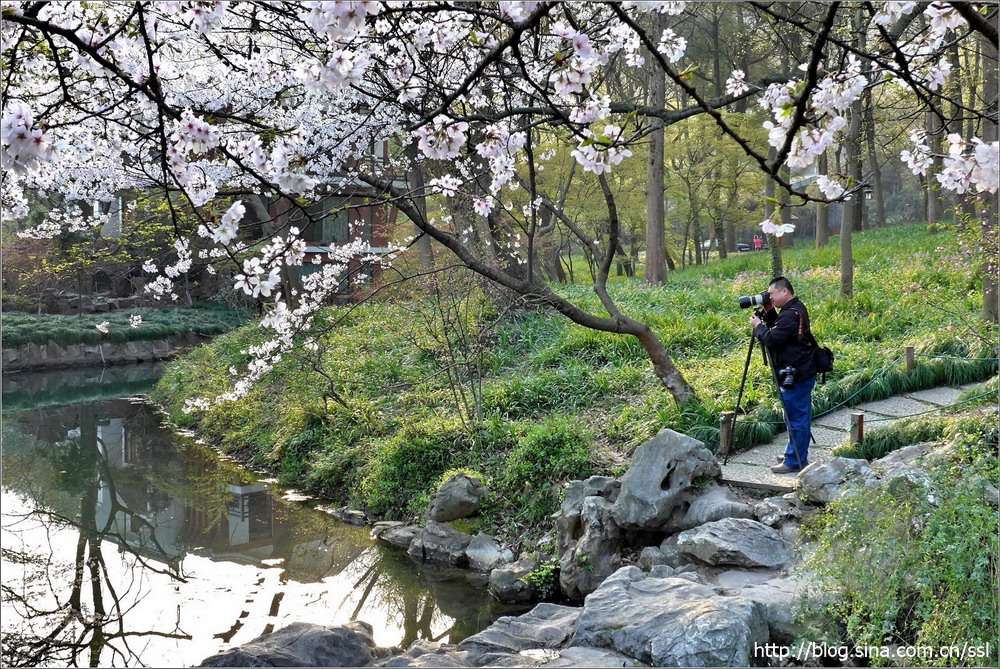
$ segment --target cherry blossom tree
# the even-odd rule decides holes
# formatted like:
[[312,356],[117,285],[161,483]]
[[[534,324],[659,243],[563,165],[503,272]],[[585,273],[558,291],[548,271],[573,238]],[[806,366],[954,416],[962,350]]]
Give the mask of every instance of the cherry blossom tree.
[[[608,287],[608,273],[621,247],[617,202],[608,178],[653,130],[704,114],[788,195],[790,206],[854,197],[864,182],[829,173],[817,187],[796,190],[782,168],[808,169],[826,149],[841,143],[849,110],[867,89],[901,86],[932,113],[942,114],[949,71],[944,49],[974,33],[996,45],[995,10],[985,3],[863,3],[870,38],[860,50],[851,38],[850,9],[835,1],[795,13],[779,11],[770,3],[749,3],[748,8],[794,34],[808,49],[799,69],[757,80],[734,70],[714,97],[697,84],[679,23],[697,2],[488,3],[339,1],[333,2],[3,2],[1,31],[3,36],[2,205],[5,217],[23,216],[31,193],[57,191],[69,200],[105,200],[124,189],[156,189],[199,222],[193,235],[178,231],[170,263],[145,263],[150,293],[166,300],[177,294],[173,285],[194,268],[235,267],[234,288],[272,302],[261,323],[270,338],[248,350],[249,364],[234,373],[232,390],[220,398],[195,399],[190,408],[241,396],[284,355],[318,349],[320,334],[312,327],[316,312],[351,271],[353,258],[390,264],[428,237],[459,263],[526,300],[549,306],[582,326],[638,338],[663,384],[680,403],[696,396],[651,327],[621,311]],[[399,208],[420,232],[378,256],[361,240],[335,247],[319,271],[305,276],[300,287],[281,286],[288,270],[305,262],[302,227],[278,217],[263,243],[250,244],[238,234],[248,208],[264,197],[312,222],[307,204],[347,183],[364,184],[379,202]],[[567,144],[583,175],[600,185],[607,214],[598,240],[568,218],[554,217],[595,258],[594,288],[604,313],[595,313],[552,290],[538,266],[541,213],[557,199],[539,190],[539,174],[552,153],[540,150],[543,141]],[[946,190],[996,194],[998,164],[996,135],[948,139],[935,177]],[[610,95],[610,72],[652,67],[683,95],[686,105],[650,106]],[[768,149],[752,144],[723,112],[752,100],[765,112]],[[935,158],[925,136],[916,132],[902,159],[913,170],[928,174]],[[996,106],[962,109],[986,129],[996,122]],[[52,236],[70,222],[54,215],[27,234]],[[360,160],[374,144],[397,148],[383,161]],[[774,216],[760,224],[763,231],[779,237],[789,230]],[[443,203],[441,215],[427,213],[429,196]],[[406,181],[414,172],[431,178]]]

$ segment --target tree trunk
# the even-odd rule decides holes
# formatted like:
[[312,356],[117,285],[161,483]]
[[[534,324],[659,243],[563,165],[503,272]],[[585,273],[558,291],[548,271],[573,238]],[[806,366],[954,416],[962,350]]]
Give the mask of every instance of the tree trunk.
[[[829,233],[829,205],[822,203],[816,203],[816,221],[815,244],[817,248],[825,246],[828,241]],[[826,150],[818,157],[818,175],[828,175],[828,159]]]
[[[425,188],[425,176],[423,163],[418,160],[418,149],[416,141],[412,141],[406,146],[406,151],[411,167],[411,177],[413,193],[412,200],[422,215],[426,217],[427,211]],[[434,266],[434,255],[431,237],[424,235],[414,243],[414,248],[422,271],[432,270]],[[412,232],[416,235],[421,235],[421,230],[414,223]]]
[[873,177],[873,197],[875,205],[875,227],[886,227],[886,217],[881,169],[877,156],[875,138],[875,121],[871,91],[866,91],[865,96],[865,120],[868,155]]
[[[842,217],[840,235],[841,259],[841,296],[850,298],[853,294],[853,277],[854,273],[852,239],[852,232],[860,227],[861,209],[864,205],[862,193],[855,193],[847,203]],[[862,108],[861,100],[857,100],[850,106],[848,131],[845,144],[848,173],[851,187],[858,185],[861,180],[861,152],[860,143]],[[862,5],[858,4],[853,19],[855,34],[855,46],[864,49],[865,31]]]
[[[775,236],[768,234],[766,236],[768,243],[771,260],[771,271],[772,277],[782,276],[783,271],[782,260],[780,247]],[[764,206],[765,220],[769,220],[773,217],[775,209],[775,194],[776,182],[768,175],[765,179],[765,202]],[[775,147],[770,147],[768,154],[768,161],[773,162],[777,153]]]
[[[940,156],[942,143],[941,138],[943,127],[941,120],[931,109],[925,112],[925,128],[928,134],[927,142],[934,157],[929,174],[933,175],[940,174],[943,168],[943,161]],[[926,181],[927,215],[927,223],[930,230],[935,230],[942,217],[943,211],[943,204],[939,184],[936,179],[928,177]]]
[[[792,220],[791,216],[792,211],[789,207],[789,195],[787,190],[782,187],[779,193],[779,202],[781,207],[780,214],[781,224],[791,224]],[[782,248],[787,247],[792,247],[794,243],[793,232],[782,237]],[[791,178],[790,169],[785,165],[780,172],[785,181],[791,183]]]
[[[647,169],[646,204],[647,208],[645,280],[648,284],[661,285],[665,282],[666,275],[665,256],[664,185],[664,129],[663,120],[658,117],[650,120],[652,128]],[[665,104],[665,76],[660,68],[649,68],[650,76],[650,104],[653,108],[662,109]],[[663,14],[654,13],[654,37],[658,40],[663,24]]]
[[[848,297],[853,296],[853,263],[852,234],[855,229],[855,223],[860,217],[863,194],[855,193],[845,205],[842,217],[840,233],[841,261],[841,296]],[[847,145],[847,162],[850,169],[851,185],[856,185],[860,179],[859,164],[856,156],[860,151],[858,144],[860,129],[860,114],[859,103],[854,103],[851,110]]]
[[[982,193],[982,251],[984,256],[983,267],[983,319],[994,323],[998,322],[998,297],[997,274],[1000,267],[998,263],[997,228],[998,202],[999,193]],[[998,125],[995,120],[1000,109],[1000,99],[998,99],[998,77],[995,65],[998,56],[997,47],[985,37],[980,36],[980,42],[986,64],[983,86],[984,93],[987,97],[987,104],[983,121],[983,139],[987,144],[998,141]]]

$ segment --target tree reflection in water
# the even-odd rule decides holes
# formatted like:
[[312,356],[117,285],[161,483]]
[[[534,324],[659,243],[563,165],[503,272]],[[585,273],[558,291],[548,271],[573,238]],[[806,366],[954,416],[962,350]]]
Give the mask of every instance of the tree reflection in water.
[[158,415],[145,405],[117,399],[3,414],[3,622],[2,659],[4,665],[190,665],[210,654],[296,620],[335,625],[356,618],[373,624],[377,644],[405,646],[418,638],[456,642],[488,625],[499,615],[513,611],[493,604],[481,586],[470,585],[470,574],[420,568],[401,551],[372,544],[366,529],[345,525],[308,506],[284,502],[246,470],[218,459],[212,450],[188,440],[180,440],[160,426]]

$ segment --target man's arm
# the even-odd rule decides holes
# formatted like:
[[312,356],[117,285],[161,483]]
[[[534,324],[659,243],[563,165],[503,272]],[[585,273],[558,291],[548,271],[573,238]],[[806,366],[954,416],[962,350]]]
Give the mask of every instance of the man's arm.
[[763,308],[763,322],[769,327],[773,327],[778,317],[778,312],[770,303]]
[[757,325],[753,333],[765,347],[779,347],[794,339],[798,332],[798,321],[794,310],[788,309],[779,314],[770,327],[764,323]]

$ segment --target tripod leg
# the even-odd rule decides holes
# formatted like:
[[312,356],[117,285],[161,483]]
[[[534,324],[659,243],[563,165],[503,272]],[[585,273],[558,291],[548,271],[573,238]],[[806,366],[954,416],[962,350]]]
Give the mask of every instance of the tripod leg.
[[736,404],[735,413],[739,415],[740,406],[742,399],[747,378],[749,366],[752,358],[752,353],[755,341],[756,338],[751,334],[749,346],[744,366],[738,397]]

